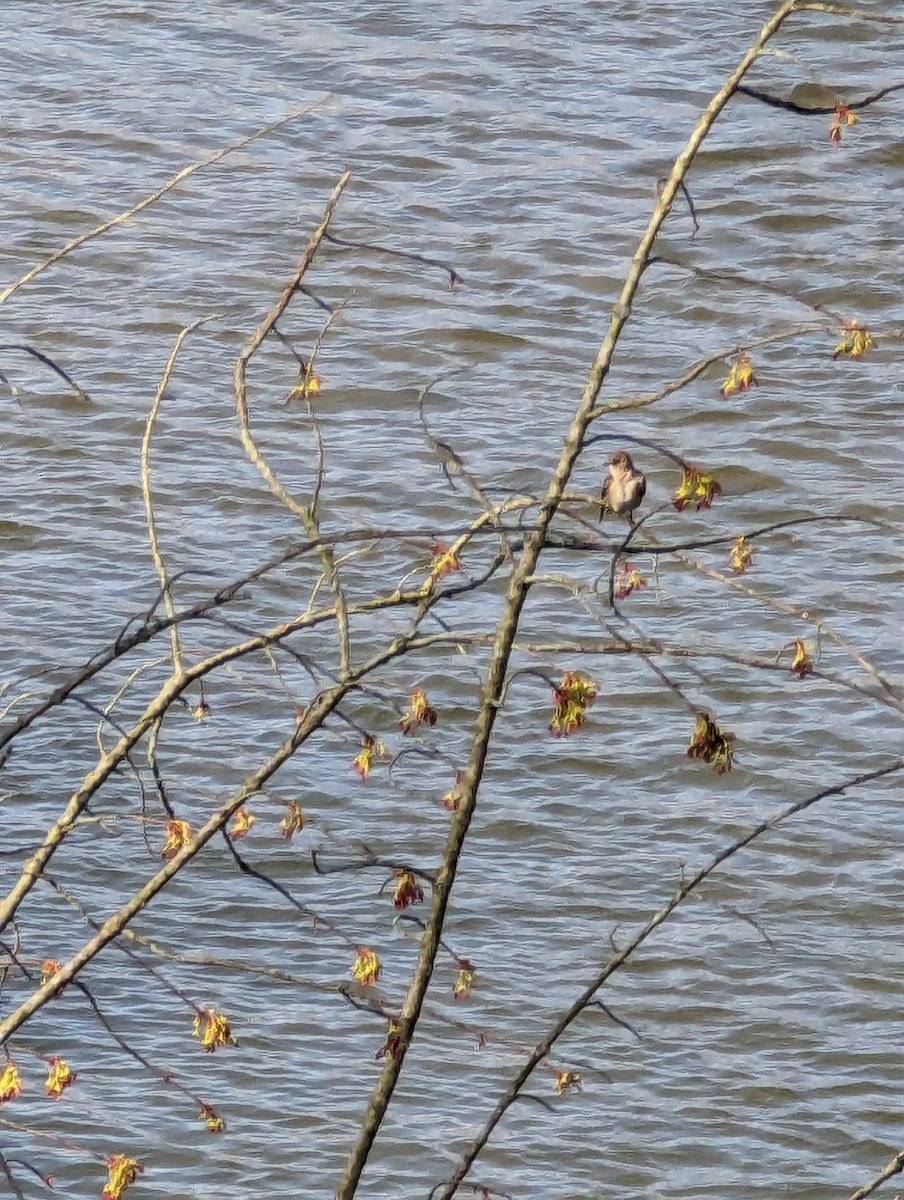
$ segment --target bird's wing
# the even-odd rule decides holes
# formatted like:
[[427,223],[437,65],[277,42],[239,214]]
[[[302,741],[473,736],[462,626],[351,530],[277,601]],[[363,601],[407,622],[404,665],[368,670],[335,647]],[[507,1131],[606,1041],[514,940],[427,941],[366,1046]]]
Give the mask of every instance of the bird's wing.
[[635,507],[639,506],[642,502],[645,496],[646,488],[646,477],[641,474],[638,481],[638,486],[636,492],[636,500]]
[[609,508],[608,500],[609,492],[612,481],[612,476],[608,473],[604,478],[602,482],[600,497],[599,519],[602,520],[606,512]]

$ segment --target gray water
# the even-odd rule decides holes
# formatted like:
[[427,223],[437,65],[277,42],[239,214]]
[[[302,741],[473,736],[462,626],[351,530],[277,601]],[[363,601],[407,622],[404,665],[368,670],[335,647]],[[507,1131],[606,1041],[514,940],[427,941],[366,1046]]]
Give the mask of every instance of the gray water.
[[[238,442],[232,388],[234,356],[284,286],[343,167],[353,172],[331,229],[338,237],[416,252],[452,265],[464,282],[452,291],[442,268],[325,244],[305,282],[328,304],[350,301],[317,353],[324,389],[315,402],[325,446],[324,528],[458,529],[480,511],[446,482],[417,422],[416,392],[435,378],[428,419],[495,498],[544,488],[655,192],[698,114],[772,8],[661,3],[208,3],[6,3],[2,65],[2,287],[70,239],[136,203],[184,166],[309,103],[313,111],[195,175],[155,205],[46,270],[4,304],[2,343],[28,343],[64,367],[91,398],[81,398],[25,354],[2,350],[0,367],[19,393],[0,402],[2,680],[16,716],[155,599],[137,458],[147,412],[177,332],[202,315],[220,314],[184,344],[150,450],[160,543],[182,607],[297,541],[299,522],[269,494]],[[522,1060],[612,952],[708,857],[785,804],[889,762],[901,752],[901,717],[862,660],[901,686],[901,554],[902,100],[890,95],[831,147],[826,116],[802,118],[736,97],[688,177],[701,228],[677,205],[656,250],[688,267],[743,272],[744,283],[651,267],[602,399],[653,391],[703,356],[815,318],[815,304],[870,325],[878,347],[860,362],[833,358],[835,326],[753,352],[759,387],[723,400],[724,364],[658,404],[605,417],[594,431],[649,439],[713,471],[725,490],[711,512],[678,514],[667,505],[677,469],[650,449],[635,453],[649,477],[650,532],[667,542],[738,533],[790,517],[844,513],[897,525],[807,524],[762,539],[743,593],[683,561],[636,556],[648,586],[622,605],[642,635],[713,654],[655,660],[686,695],[738,736],[736,770],[722,778],[684,756],[693,718],[642,658],[543,649],[555,641],[603,646],[611,611],[574,593],[608,571],[608,554],[546,553],[512,670],[585,670],[602,690],[581,733],[552,741],[548,685],[534,673],[515,678],[503,709],[445,931],[449,945],[479,970],[471,1000],[453,1003],[454,962],[441,954],[419,1032],[359,1195],[418,1198],[447,1176]],[[370,849],[430,869],[439,862],[449,815],[438,802],[466,757],[485,647],[445,645],[388,666],[343,711],[395,752],[406,747],[395,726],[410,688],[423,686],[441,717],[417,744],[445,755],[406,755],[362,784],[349,768],[361,735],[336,717],[249,806],[258,819],[240,850],[327,921],[315,927],[272,890],[241,875],[216,840],[133,924],[169,957],[141,956],[194,1002],[226,1011],[240,1045],[205,1057],[191,1038],[191,1009],[111,945],[81,976],[111,1023],[136,1050],[203,1095],[228,1121],[225,1135],[206,1134],[192,1102],[122,1053],[72,988],[28,1023],[10,1043],[26,1089],[0,1116],[76,1143],[75,1149],[4,1128],[0,1148],[55,1174],[60,1195],[98,1196],[105,1172],[91,1154],[130,1153],[146,1166],[128,1196],[330,1196],[378,1073],[386,1022],[341,1000],[356,944],[372,945],[385,964],[378,991],[389,1011],[401,1003],[416,952],[375,870],[316,876],[308,851],[337,866]],[[515,1104],[468,1178],[517,1199],[844,1197],[903,1145],[899,788],[894,777],[815,806],[728,863],[609,983],[602,997],[642,1038],[588,1011],[554,1050],[553,1067],[580,1070],[584,1090],[555,1098],[552,1071],[538,1070],[527,1090],[553,1105]],[[312,680],[296,659],[242,659],[207,678],[208,719],[171,710],[158,758],[176,811],[196,827],[282,739],[337,662],[329,628],[291,643],[326,671]],[[21,736],[1,781],[5,884],[97,758],[97,712],[72,701]],[[137,781],[126,769],[108,783],[49,871],[98,920],[158,869],[162,822],[151,794],[146,846]],[[794,18],[747,81],[782,94],[808,81],[850,100],[901,78],[901,28],[811,13]],[[290,353],[270,341],[250,367],[253,432],[285,487],[304,500],[314,477],[314,438],[302,407],[280,407],[296,373]],[[19,911],[22,962],[68,957],[89,935],[81,917],[43,885]],[[81,693],[98,710],[130,679],[110,716],[128,726],[169,673],[163,637],[119,662]],[[255,584],[228,615],[254,631],[304,611],[319,568],[305,559]],[[429,557],[425,538],[373,544],[343,567],[350,597],[388,591]],[[501,591],[443,607],[452,629],[491,634]],[[279,329],[308,354],[325,314],[300,296]],[[80,1079],[58,1102],[44,1099],[39,1054],[65,1054]],[[242,635],[209,622],[182,627],[188,663]],[[356,657],[381,646],[409,612],[355,621]],[[584,454],[571,487],[595,494],[610,440]],[[797,679],[787,671],[793,639],[805,640],[828,678]],[[307,827],[289,843],[276,828],[288,799],[302,804]],[[477,576],[495,548],[489,538],[464,552],[464,571]],[[7,1012],[35,986],[11,972],[3,995]],[[725,546],[695,553],[705,567],[728,571]],[[782,669],[753,668],[731,658],[777,659]],[[295,984],[254,972],[278,966]]]

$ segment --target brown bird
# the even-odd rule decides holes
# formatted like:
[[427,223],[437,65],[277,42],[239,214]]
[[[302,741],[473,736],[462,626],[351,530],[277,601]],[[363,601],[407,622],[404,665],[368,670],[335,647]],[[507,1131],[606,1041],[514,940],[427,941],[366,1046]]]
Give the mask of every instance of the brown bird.
[[630,455],[623,451],[613,451],[608,458],[608,474],[603,478],[600,502],[600,521],[607,511],[624,516],[633,524],[633,512],[641,503],[644,497],[646,488],[646,476],[636,469]]

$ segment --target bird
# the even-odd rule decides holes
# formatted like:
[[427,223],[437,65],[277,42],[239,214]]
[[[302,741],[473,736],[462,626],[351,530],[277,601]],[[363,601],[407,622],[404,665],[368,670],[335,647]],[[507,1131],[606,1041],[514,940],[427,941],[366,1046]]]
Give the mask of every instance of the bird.
[[630,455],[623,451],[613,451],[608,457],[608,472],[602,482],[600,502],[600,521],[607,511],[626,517],[634,525],[633,514],[643,500],[646,489],[646,476],[636,468]]

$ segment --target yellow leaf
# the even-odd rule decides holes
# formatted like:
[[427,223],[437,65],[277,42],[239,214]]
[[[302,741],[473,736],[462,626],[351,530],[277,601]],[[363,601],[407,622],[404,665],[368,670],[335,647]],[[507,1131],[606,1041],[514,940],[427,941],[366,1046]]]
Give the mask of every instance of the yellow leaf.
[[231,1031],[228,1020],[225,1015],[212,1009],[200,1008],[196,1012],[193,1022],[193,1034],[199,1040],[202,1050],[206,1052],[213,1052],[218,1048],[237,1043]]
[[382,965],[376,953],[366,946],[358,946],[356,952],[357,956],[351,968],[352,975],[364,986],[371,986],[379,979],[382,969]]
[[21,1080],[18,1069],[12,1060],[8,1059],[0,1078],[0,1102],[5,1102],[17,1098],[21,1093]]
[[752,563],[754,551],[744,536],[740,536],[733,542],[730,560],[730,564],[735,575],[743,574]]
[[592,681],[577,672],[564,672],[560,684],[553,690],[554,711],[552,720],[549,726],[549,732],[556,738],[567,737],[583,725],[587,710],[597,696],[597,689]]
[[696,715],[695,727],[687,749],[688,757],[701,760],[712,765],[718,774],[724,774],[732,769],[734,734],[723,731],[708,713],[700,711]]
[[842,324],[842,335],[833,353],[833,360],[844,356],[857,360],[870,350],[875,348],[876,344],[869,330],[864,326],[852,321],[847,321]]
[[138,1161],[122,1154],[117,1153],[107,1157],[106,1162],[108,1174],[105,1186],[102,1195],[102,1200],[118,1200],[127,1187],[134,1182],[139,1174],[143,1172],[144,1168]]
[[430,705],[424,692],[418,688],[411,692],[409,705],[399,720],[399,727],[404,735],[409,735],[412,730],[423,725],[433,726],[437,723],[438,715],[435,709]]
[[807,653],[805,644],[801,639],[796,639],[793,644],[794,646],[794,654],[790,669],[791,673],[795,674],[802,679],[813,673],[813,665]]
[[453,550],[444,546],[437,541],[431,546],[432,564],[428,577],[427,582],[432,584],[452,572],[461,570],[461,563]]
[[209,1105],[203,1104],[199,1114],[199,1119],[204,1122],[208,1131],[212,1133],[220,1133],[226,1131],[226,1124],[222,1117]]
[[453,986],[453,996],[456,1001],[464,1001],[468,999],[476,978],[476,970],[469,961],[463,959],[458,962],[459,970]]
[[228,829],[229,836],[234,840],[242,838],[248,833],[253,826],[256,820],[255,816],[249,812],[243,806],[234,813],[231,824]]
[[295,832],[300,831],[303,827],[303,813],[298,803],[294,801],[290,801],[286,803],[286,814],[279,825],[282,835],[287,839],[291,839]]
[[63,1091],[75,1081],[77,1075],[72,1072],[66,1060],[57,1056],[52,1056],[47,1059],[48,1065],[48,1072],[45,1084],[46,1095],[59,1099],[62,1095]]
[[711,507],[713,499],[722,493],[721,485],[711,476],[705,474],[692,464],[684,464],[681,482],[672,497],[672,503],[679,512],[692,504],[697,511]]
[[581,1090],[581,1077],[579,1072],[567,1070],[560,1070],[557,1074],[554,1084],[554,1089],[557,1095],[562,1095],[566,1092],[574,1089]]
[[321,378],[317,376],[309,362],[302,360],[299,367],[299,376],[297,384],[289,393],[284,403],[288,404],[295,401],[306,400],[318,394],[321,390]]
[[187,821],[172,819],[165,824],[165,839],[161,851],[161,859],[165,861],[171,860],[191,837],[191,830]]
[[395,909],[403,909],[414,903],[422,901],[424,897],[423,891],[412,872],[403,868],[397,868],[393,870],[397,880],[393,901]]
[[721,387],[721,394],[725,399],[740,391],[744,391],[757,384],[757,380],[753,372],[750,360],[744,352],[739,350]]
[[362,780],[366,781],[370,773],[374,761],[382,760],[388,757],[387,749],[382,742],[377,741],[375,737],[369,734],[365,734],[362,740],[362,746],[359,752],[352,761],[351,765]]

